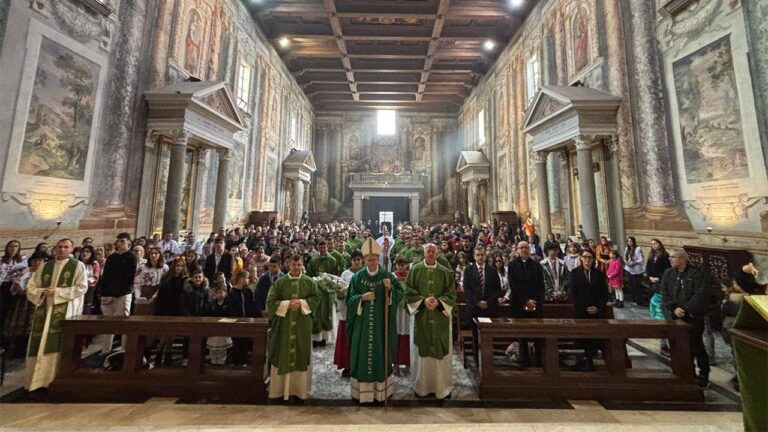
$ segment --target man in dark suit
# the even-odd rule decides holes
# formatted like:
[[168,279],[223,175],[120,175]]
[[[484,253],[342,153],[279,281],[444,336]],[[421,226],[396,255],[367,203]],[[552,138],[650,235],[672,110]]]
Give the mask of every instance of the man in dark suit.
[[[517,246],[518,258],[510,262],[508,268],[508,277],[510,288],[509,302],[511,306],[513,317],[518,318],[543,318],[542,310],[545,291],[543,267],[532,259],[530,244],[522,240]],[[518,363],[523,368],[531,365],[530,353],[528,347],[528,342],[534,342],[535,348],[535,366],[541,366],[542,350],[542,344],[540,340],[521,339],[519,342],[520,348]]]
[[[595,268],[595,253],[588,249],[584,249],[581,253],[581,265],[573,269],[570,274],[569,286],[574,304],[574,317],[578,319],[596,319],[607,318],[607,303],[609,299],[608,281],[604,273]],[[594,370],[593,360],[598,349],[602,349],[602,343],[597,340],[585,339],[580,342],[585,351],[585,360],[579,369],[589,371]]]
[[550,244],[545,251],[547,256],[541,262],[544,271],[545,291],[545,300],[551,302],[565,302],[568,298],[569,289],[568,286],[568,270],[563,260],[557,256],[561,249],[558,244]]
[[699,368],[698,383],[701,387],[708,387],[710,369],[709,358],[703,343],[702,335],[704,331],[705,317],[708,311],[710,294],[704,273],[697,268],[690,265],[687,253],[684,249],[676,247],[670,249],[669,254],[670,262],[672,267],[666,270],[661,279],[661,290],[663,306],[668,315],[675,320],[680,320],[691,324],[690,345],[692,353]]
[[206,258],[203,271],[205,276],[211,285],[215,282],[215,274],[218,272],[223,272],[228,282],[231,278],[232,274],[232,257],[226,250],[226,240],[222,237],[218,237],[214,242],[214,251]]
[[469,325],[472,330],[472,346],[476,364],[478,364],[478,331],[473,318],[483,317],[494,318],[498,316],[498,299],[502,296],[500,280],[497,272],[493,266],[486,264],[485,247],[477,246],[474,250],[475,263],[468,266],[465,270],[463,276],[463,286],[465,291],[468,314],[472,321]]

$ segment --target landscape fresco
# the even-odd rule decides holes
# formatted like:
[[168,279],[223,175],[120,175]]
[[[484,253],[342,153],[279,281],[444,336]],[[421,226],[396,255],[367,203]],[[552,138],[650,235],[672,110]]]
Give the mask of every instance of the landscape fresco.
[[73,180],[84,180],[94,113],[100,66],[88,60],[48,38],[43,37],[36,72],[18,169],[18,173],[31,175]]
[[674,80],[679,109],[679,119],[687,183],[691,184],[734,179],[749,178],[749,172],[746,150],[742,132],[740,107],[732,58],[729,35],[718,40],[673,63]]

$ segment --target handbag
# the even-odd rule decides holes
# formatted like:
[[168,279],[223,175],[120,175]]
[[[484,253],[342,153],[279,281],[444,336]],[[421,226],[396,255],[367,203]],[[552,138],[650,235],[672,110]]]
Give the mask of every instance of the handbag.
[[720,309],[724,316],[729,317],[736,317],[743,301],[744,294],[738,293],[731,293],[721,304]]

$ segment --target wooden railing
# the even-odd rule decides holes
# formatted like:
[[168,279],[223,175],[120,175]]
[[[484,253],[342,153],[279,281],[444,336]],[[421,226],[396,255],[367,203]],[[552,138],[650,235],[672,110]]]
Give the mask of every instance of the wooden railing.
[[[64,321],[62,348],[57,375],[50,388],[51,396],[57,401],[76,401],[134,400],[152,397],[178,397],[213,400],[245,402],[266,402],[265,370],[268,323],[266,319],[239,318],[234,322],[223,321],[219,318],[135,316],[125,317],[81,316]],[[205,338],[213,336],[224,336],[251,339],[253,343],[252,363],[245,368],[215,367],[205,364]],[[103,369],[83,366],[82,355],[86,340],[100,334],[126,335],[127,339],[123,367],[117,371],[107,371]],[[145,353],[149,343],[159,338],[169,338],[187,337],[189,346],[186,367],[164,367],[149,369],[143,365]]]
[[[679,321],[629,320],[599,319],[524,319],[496,318],[489,323],[478,322],[480,337],[480,373],[479,392],[482,399],[539,398],[608,400],[677,401],[703,401],[703,392],[696,384],[689,339],[690,326]],[[509,338],[542,339],[543,353],[543,369],[533,368],[521,371],[494,364],[494,340],[511,340]],[[626,353],[626,340],[632,338],[665,338],[670,340],[672,371],[628,369]],[[593,372],[577,372],[560,366],[560,341],[576,341],[584,339],[601,340],[604,347],[603,353],[605,367],[599,366]]]

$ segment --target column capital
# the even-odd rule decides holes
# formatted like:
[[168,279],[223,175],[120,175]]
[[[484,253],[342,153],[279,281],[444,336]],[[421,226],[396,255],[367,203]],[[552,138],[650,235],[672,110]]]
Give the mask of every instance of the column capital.
[[219,160],[230,160],[231,156],[231,153],[229,149],[217,149],[218,157],[219,155]]
[[577,150],[591,150],[592,144],[592,136],[584,135],[577,135],[574,139],[575,145]]
[[618,154],[620,141],[618,135],[613,135],[609,138],[611,139],[608,141],[608,150],[609,150],[611,154]]
[[173,145],[181,145],[186,146],[190,135],[189,132],[184,129],[174,129],[169,131],[172,141],[171,141]]
[[567,162],[569,158],[569,152],[566,150],[558,152],[558,157],[561,162]]
[[145,147],[149,149],[154,149],[157,147],[158,137],[159,139],[159,134],[157,130],[147,130],[145,141]]
[[205,165],[209,152],[209,148],[205,147],[200,147],[198,150],[197,159],[198,157],[198,163],[201,165]]
[[546,163],[549,153],[544,151],[537,151],[533,153],[533,159],[536,164],[546,164]]

